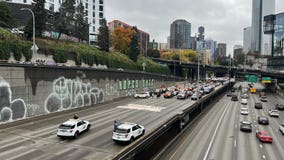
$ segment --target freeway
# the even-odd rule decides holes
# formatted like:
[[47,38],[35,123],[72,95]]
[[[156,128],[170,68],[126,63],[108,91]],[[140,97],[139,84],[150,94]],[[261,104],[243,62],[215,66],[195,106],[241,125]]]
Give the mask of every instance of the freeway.
[[[188,127],[188,129],[184,132],[170,145],[164,151],[158,159],[177,160],[279,160],[284,159],[284,136],[279,131],[279,125],[284,122],[284,111],[279,111],[280,115],[279,118],[269,117],[268,111],[270,108],[274,108],[275,103],[280,103],[284,104],[284,99],[273,94],[268,94],[268,102],[263,102],[263,109],[258,110],[254,108],[254,103],[260,101],[257,94],[249,94],[248,104],[246,105],[249,109],[249,115],[240,115],[240,108],[243,106],[240,101],[231,101],[230,97],[224,96],[209,110],[196,120],[197,122]],[[273,138],[273,143],[270,144],[261,142],[256,138],[255,131],[257,130],[264,131],[268,131]],[[240,132],[240,123],[243,119],[253,123],[252,133]],[[263,115],[268,116],[270,124],[266,126],[264,125],[259,125],[257,121],[257,117]],[[241,91],[236,92],[240,98]],[[256,87],[262,87],[259,83]]]
[[[113,121],[117,120],[120,122],[133,122],[145,126],[146,130],[145,135],[149,134],[175,115],[196,102],[189,99],[183,100],[179,100],[175,98],[165,99],[162,97],[158,98],[143,99],[138,99],[128,98],[110,103],[100,104],[95,107],[83,108],[79,111],[66,113],[37,120],[25,123],[20,125],[16,125],[4,128],[0,126],[0,160],[75,160],[79,159],[83,160],[96,159],[110,159],[127,148],[139,142],[137,140],[133,143],[129,145],[117,145],[112,141]],[[73,117],[73,113],[77,113],[82,120],[88,120],[92,126],[90,131],[84,133],[77,139],[61,139],[56,136],[56,131],[59,124]]]

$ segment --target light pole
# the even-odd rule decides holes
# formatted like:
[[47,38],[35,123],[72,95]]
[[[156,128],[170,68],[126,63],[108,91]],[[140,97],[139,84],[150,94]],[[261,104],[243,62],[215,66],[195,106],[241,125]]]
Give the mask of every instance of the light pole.
[[197,100],[199,100],[199,94],[200,90],[199,92],[200,87],[199,82],[200,81],[199,78],[200,80],[199,74],[200,70],[199,72],[200,68],[199,70],[200,66],[199,68],[200,63],[199,60],[200,56],[199,55],[201,54],[198,53],[198,69],[197,82],[197,91],[196,96],[197,94]]
[[33,24],[33,47],[32,45],[31,49],[33,53],[33,55],[34,57],[38,49],[37,45],[35,43],[35,18],[34,14],[32,10],[28,8],[22,8],[19,10],[23,11],[26,10],[30,12],[32,14]]

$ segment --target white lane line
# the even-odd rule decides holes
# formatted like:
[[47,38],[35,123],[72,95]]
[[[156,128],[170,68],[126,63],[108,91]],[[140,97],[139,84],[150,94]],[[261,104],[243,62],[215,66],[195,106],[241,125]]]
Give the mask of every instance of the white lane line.
[[235,138],[234,143],[234,147],[235,149],[237,145],[236,140]]
[[262,155],[262,158],[265,159],[266,159],[265,155]]
[[235,128],[237,128],[237,124],[235,124]]
[[262,148],[263,147],[260,143],[260,148]]
[[204,157],[203,160],[206,160],[209,154],[209,150],[210,151],[214,140],[217,134],[217,130],[218,130],[223,119],[226,111],[227,111],[230,105],[227,105],[220,118],[218,122],[212,137],[211,139],[208,147]]

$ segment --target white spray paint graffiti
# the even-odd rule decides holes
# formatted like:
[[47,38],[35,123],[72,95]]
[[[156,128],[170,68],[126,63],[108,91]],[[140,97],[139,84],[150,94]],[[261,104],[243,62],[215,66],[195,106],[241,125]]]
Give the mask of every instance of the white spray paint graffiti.
[[113,80],[111,80],[110,83],[106,83],[105,86],[105,94],[108,96],[119,96],[119,90],[118,81],[116,82]]
[[79,78],[75,79],[66,79],[63,77],[61,77],[53,81],[53,92],[49,95],[45,101],[44,106],[45,104],[45,110],[47,113],[64,110],[66,109],[80,107],[99,103],[104,102],[104,93],[102,89],[96,88],[92,88],[90,83],[83,83]]
[[24,118],[26,117],[27,111],[26,105],[23,99],[18,98],[13,100],[12,99],[12,93],[11,88],[9,83],[2,78],[0,76],[0,122],[12,121],[13,120]]

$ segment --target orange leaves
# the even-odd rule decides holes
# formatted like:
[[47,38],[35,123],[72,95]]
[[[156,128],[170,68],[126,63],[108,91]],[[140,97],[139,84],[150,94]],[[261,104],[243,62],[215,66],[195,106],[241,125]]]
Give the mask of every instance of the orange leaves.
[[111,37],[113,48],[114,46],[114,50],[122,53],[127,54],[129,52],[129,48],[131,40],[132,35],[136,32],[130,28],[126,29],[121,27],[116,27],[112,33],[112,37]]

